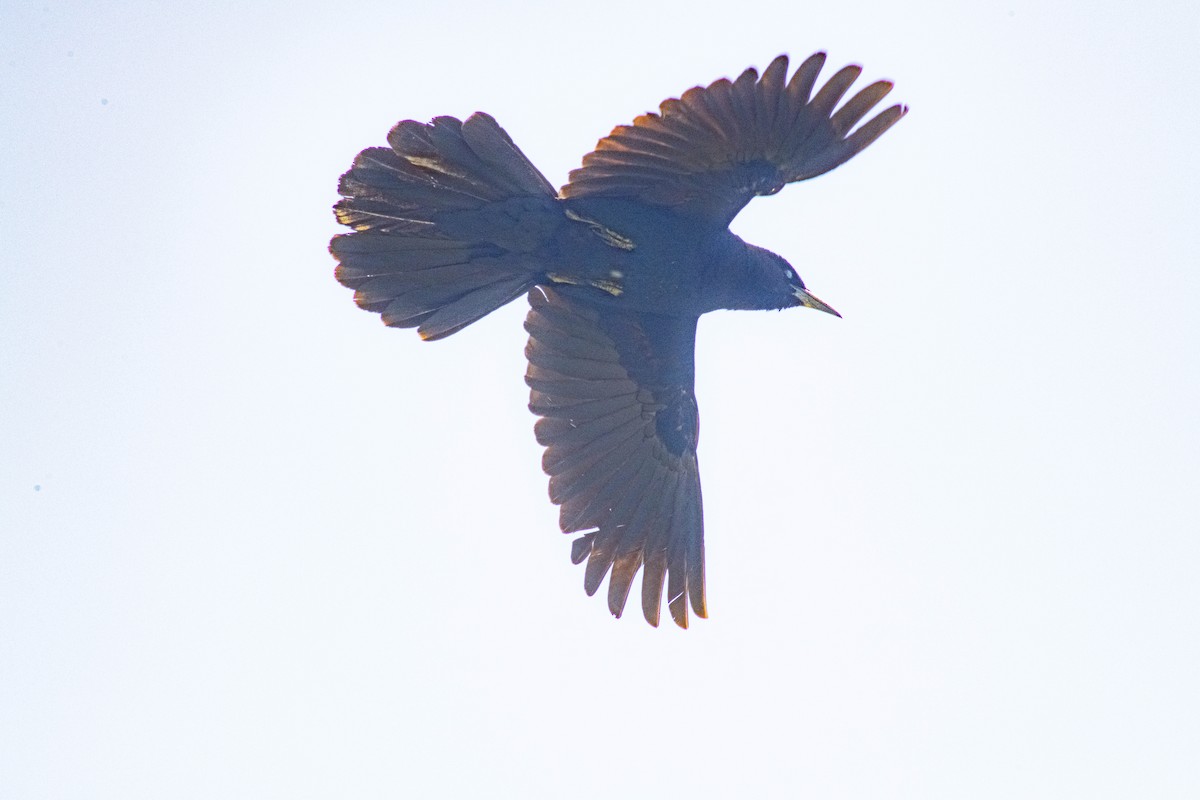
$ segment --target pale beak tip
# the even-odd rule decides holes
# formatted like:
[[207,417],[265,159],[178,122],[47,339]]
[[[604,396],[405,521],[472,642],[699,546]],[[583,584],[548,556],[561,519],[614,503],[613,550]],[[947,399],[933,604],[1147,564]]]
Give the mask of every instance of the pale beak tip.
[[839,318],[843,316],[830,306],[805,289],[797,289],[795,293],[796,296],[802,306],[825,312]]

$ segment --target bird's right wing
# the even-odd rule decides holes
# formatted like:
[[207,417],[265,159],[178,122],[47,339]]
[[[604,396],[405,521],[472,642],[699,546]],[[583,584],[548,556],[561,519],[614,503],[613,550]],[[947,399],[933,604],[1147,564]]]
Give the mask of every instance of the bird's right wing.
[[704,88],[698,86],[662,103],[659,112],[638,116],[631,125],[618,126],[585,157],[581,168],[572,171],[559,195],[572,198],[597,197],[622,198],[672,208],[724,226],[755,196],[776,193],[787,183],[814,177],[839,166],[873,142],[908,112],[904,106],[894,104],[855,130],[855,126],[892,90],[890,81],[877,81],[858,92],[835,112],[836,106],[862,71],[860,66],[848,66],[835,73],[815,95],[811,95],[826,55],[818,52],[804,61],[787,82],[788,57],[778,56],[761,75],[750,67],[734,82],[723,78]]
[[529,294],[531,308],[525,325],[529,333],[527,382],[531,388],[530,410],[542,417],[534,427],[539,442],[546,447],[542,463],[550,478],[550,499],[560,506],[560,526],[564,532],[581,532],[571,551],[575,564],[587,559],[585,590],[593,595],[611,569],[607,602],[613,615],[621,615],[635,574],[643,567],[642,602],[644,615],[651,624],[658,625],[664,579],[671,616],[680,627],[687,627],[688,605],[701,617],[705,616],[703,526],[697,455],[698,411],[693,391],[696,318],[681,318],[604,308],[571,294],[574,290],[536,287]]

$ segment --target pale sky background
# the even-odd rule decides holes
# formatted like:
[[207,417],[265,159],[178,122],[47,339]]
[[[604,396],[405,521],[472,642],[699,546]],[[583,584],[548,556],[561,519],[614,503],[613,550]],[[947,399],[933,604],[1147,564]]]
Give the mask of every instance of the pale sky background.
[[[648,3],[463,3],[4,2],[0,16],[0,797],[9,798],[312,798],[437,797],[1192,798],[1200,796],[1200,166],[1197,100],[1200,12],[1194,2]],[[696,84],[816,50],[866,66],[862,82],[890,77],[912,114],[848,166],[755,203],[734,223],[736,232],[787,257],[843,321],[809,311],[712,314],[701,322],[697,359],[711,618],[685,631],[610,617],[601,598],[587,598],[547,497],[523,381],[523,299],[446,341],[427,345],[355,308],[326,251],[338,175],[399,119],[490,112],[556,185],[607,130]]]

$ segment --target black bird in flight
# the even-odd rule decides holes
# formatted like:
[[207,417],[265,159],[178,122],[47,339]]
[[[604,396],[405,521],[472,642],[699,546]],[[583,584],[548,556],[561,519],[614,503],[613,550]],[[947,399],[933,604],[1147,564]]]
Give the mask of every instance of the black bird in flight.
[[657,626],[665,581],[672,620],[686,628],[689,604],[697,616],[706,617],[701,489],[697,461],[698,409],[694,391],[694,344],[699,315],[719,309],[767,310],[801,306],[837,314],[813,295],[785,258],[739,239],[727,226],[750,199],[831,170],[861,151],[905,115],[907,108],[896,104],[856,127],[893,87],[887,80],[871,83],[834,111],[862,69],[847,65],[813,93],[825,54],[808,57],[788,79],[788,58],[780,55],[760,76],[755,69],[690,90],[603,137],[557,193],[491,116],[477,112],[464,121],[442,115],[428,124],[405,120],[389,131],[388,146],[364,149],[340,180],[336,219],[355,231],[332,238],[337,280],[355,291],[355,301],[393,327],[414,327],[425,341],[447,337],[525,293],[529,299],[526,379],[552,502],[559,505],[561,531],[576,534],[570,558],[577,564],[586,560],[585,590],[593,595],[609,572],[608,606],[618,618],[640,567],[643,616]]

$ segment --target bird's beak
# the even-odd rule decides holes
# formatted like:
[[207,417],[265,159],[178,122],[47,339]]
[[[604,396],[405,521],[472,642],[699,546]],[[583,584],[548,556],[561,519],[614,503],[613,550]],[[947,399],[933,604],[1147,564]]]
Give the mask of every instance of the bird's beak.
[[793,292],[800,305],[810,308],[828,313],[841,318],[841,315],[834,309],[803,288],[798,288]]

